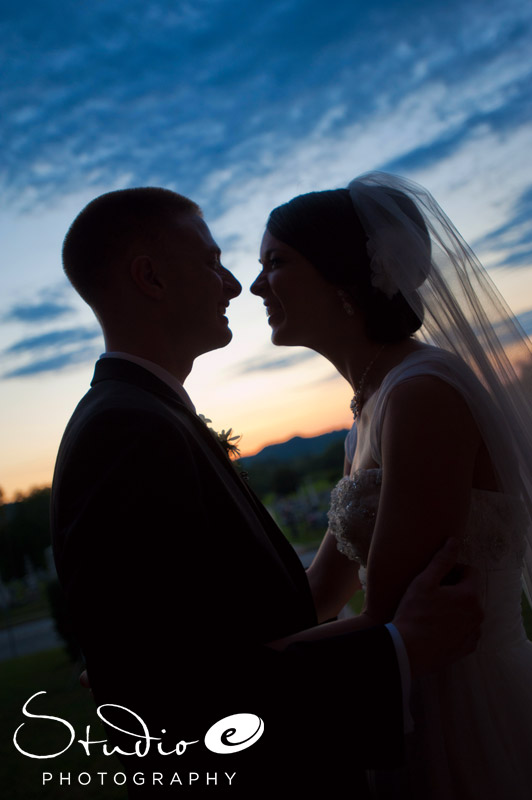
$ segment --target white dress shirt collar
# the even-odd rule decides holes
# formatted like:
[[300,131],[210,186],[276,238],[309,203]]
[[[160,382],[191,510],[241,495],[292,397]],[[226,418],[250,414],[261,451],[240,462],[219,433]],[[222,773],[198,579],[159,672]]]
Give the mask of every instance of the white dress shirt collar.
[[166,384],[180,397],[188,408],[196,415],[196,410],[188,394],[181,383],[175,376],[159,365],[151,361],[138,356],[123,352],[112,351],[101,354],[100,359],[109,358],[118,358],[129,361],[138,365],[149,371]]

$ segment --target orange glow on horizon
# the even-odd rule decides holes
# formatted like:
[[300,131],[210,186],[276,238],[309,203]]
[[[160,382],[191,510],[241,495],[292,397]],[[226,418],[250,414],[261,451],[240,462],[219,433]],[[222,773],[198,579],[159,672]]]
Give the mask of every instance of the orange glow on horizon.
[[[32,490],[50,487],[52,482],[55,454],[40,465],[21,466],[4,475],[0,485],[3,492],[3,502],[8,503],[13,502],[20,496],[27,496]],[[299,429],[282,431],[280,437],[271,436],[267,438],[251,432],[242,436],[247,446],[241,448],[241,458],[251,457],[268,446],[285,442],[295,437],[311,438],[349,427],[349,423],[338,420],[336,424],[332,424],[326,427],[317,428],[310,425],[303,426]]]

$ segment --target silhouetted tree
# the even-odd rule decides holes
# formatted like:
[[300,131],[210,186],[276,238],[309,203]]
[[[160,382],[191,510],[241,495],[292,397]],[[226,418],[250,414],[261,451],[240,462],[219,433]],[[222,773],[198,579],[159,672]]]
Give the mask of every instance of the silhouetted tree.
[[44,550],[50,543],[49,515],[50,495],[50,487],[31,490],[26,496],[18,494],[14,503],[5,504],[1,507],[0,522],[0,570],[5,581],[23,577],[26,570],[25,560],[29,560],[35,568],[45,567]]

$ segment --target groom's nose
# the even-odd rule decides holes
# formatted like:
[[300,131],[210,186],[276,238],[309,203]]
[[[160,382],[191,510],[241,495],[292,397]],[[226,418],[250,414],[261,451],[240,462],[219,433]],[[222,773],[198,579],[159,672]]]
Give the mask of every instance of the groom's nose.
[[224,292],[229,298],[233,298],[239,295],[242,291],[242,287],[238,280],[234,276],[229,270],[222,266],[221,265],[223,283],[224,287]]

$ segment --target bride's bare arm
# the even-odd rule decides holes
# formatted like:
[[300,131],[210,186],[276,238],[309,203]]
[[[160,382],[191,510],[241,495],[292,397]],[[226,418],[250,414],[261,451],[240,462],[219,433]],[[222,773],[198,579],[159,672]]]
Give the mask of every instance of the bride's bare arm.
[[[474,419],[460,395],[442,380],[421,376],[400,384],[390,393],[384,420],[381,441],[383,479],[378,513],[367,566],[368,585],[364,611],[359,617],[326,624],[273,644],[281,649],[294,642],[313,641],[396,620],[415,662],[420,663],[427,653],[439,648],[441,663],[446,646],[451,654],[454,628],[470,625],[470,613],[479,620],[478,597],[475,604],[474,576],[467,569],[459,586],[440,586],[433,581],[429,591],[418,575],[427,573],[427,565],[437,563],[445,569],[438,575],[441,580],[454,565],[452,558],[445,563],[435,554],[451,536],[456,542],[464,533],[468,515],[475,461],[481,441]],[[338,595],[341,572],[336,571],[330,578]],[[424,621],[417,620],[410,629],[410,621],[421,613]],[[425,640],[419,633],[425,625]],[[463,653],[454,648],[454,658]],[[460,615],[461,603],[464,611],[464,620]],[[322,549],[331,545],[327,538]],[[329,559],[332,552],[323,551]]]
[[361,588],[360,582],[358,578],[358,564],[350,560],[338,551],[336,537],[327,530],[316,556],[307,570],[307,574],[319,623],[335,618],[357,590]]
[[[336,537],[327,530],[321,544],[319,550],[307,571],[307,575],[319,624],[337,616],[353,595],[361,586],[358,576],[358,564],[348,559],[338,551]],[[344,464],[344,476],[349,476],[351,471],[351,464],[346,457]]]
[[399,384],[391,391],[386,408],[381,437],[381,450],[383,475],[379,506],[368,559],[366,600],[364,613],[378,623],[392,618],[404,593],[411,582],[426,566],[434,554],[449,536],[460,538],[464,533],[468,517],[475,461],[481,445],[480,435],[472,415],[463,399],[450,385],[439,379],[431,377],[416,377]]

